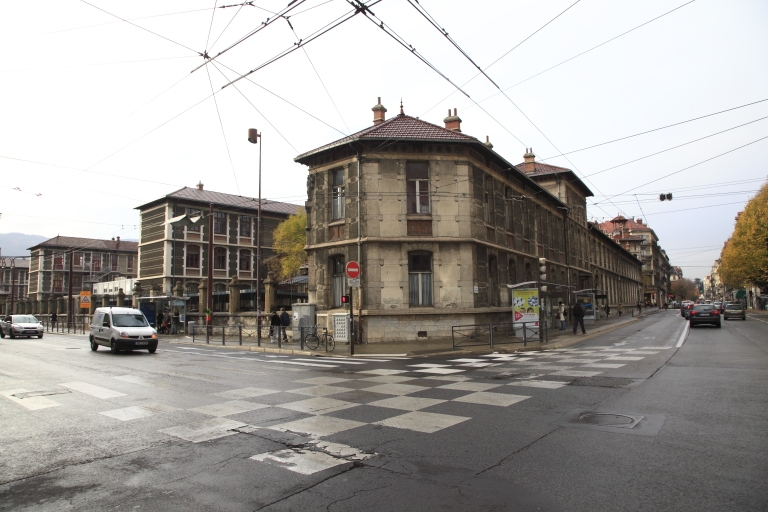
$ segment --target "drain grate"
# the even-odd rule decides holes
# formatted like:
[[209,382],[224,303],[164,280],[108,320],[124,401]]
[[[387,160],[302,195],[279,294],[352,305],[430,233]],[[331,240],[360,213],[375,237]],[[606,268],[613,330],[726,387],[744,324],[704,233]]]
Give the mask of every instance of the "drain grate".
[[623,414],[609,413],[603,413],[590,411],[586,411],[581,413],[570,421],[570,423],[599,426],[630,429],[636,426],[645,416],[632,416]]

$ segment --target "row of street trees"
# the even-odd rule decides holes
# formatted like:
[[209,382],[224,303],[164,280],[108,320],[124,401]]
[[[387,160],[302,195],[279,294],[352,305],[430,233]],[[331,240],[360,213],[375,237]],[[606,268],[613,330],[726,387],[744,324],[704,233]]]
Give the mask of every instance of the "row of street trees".
[[718,270],[721,281],[729,287],[740,288],[750,284],[764,288],[768,288],[768,185],[766,183],[755,197],[749,201],[742,213],[738,216],[734,231],[721,253],[721,262]]

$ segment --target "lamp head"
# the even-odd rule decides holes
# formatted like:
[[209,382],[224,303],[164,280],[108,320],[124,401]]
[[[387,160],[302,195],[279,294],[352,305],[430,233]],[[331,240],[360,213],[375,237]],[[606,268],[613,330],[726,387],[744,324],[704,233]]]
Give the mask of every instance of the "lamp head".
[[258,130],[254,128],[250,128],[248,131],[248,141],[253,144],[256,144],[261,136],[262,135],[258,133]]

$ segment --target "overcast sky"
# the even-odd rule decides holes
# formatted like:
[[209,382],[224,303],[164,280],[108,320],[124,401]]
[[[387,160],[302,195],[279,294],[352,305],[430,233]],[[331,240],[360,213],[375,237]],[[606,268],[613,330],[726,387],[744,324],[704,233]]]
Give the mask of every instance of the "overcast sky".
[[[275,56],[352,10],[345,0],[297,0],[288,20],[278,19],[210,64],[191,73],[203,60],[199,53],[218,54],[285,7],[287,1],[255,0],[254,6],[212,8],[237,3],[189,0],[120,1],[114,0],[44,0],[36,2],[1,0],[0,39],[5,50],[0,69],[0,195],[0,232],[139,239],[136,206],[202,180],[206,189],[249,196],[257,195],[257,148],[246,140],[249,126],[263,131],[263,197],[304,204],[306,168],[293,161],[294,156],[371,125],[376,97],[381,97],[390,117],[397,114],[401,97],[407,114],[441,125],[448,109],[457,107],[464,133],[494,142],[495,150],[512,163],[520,162],[526,146],[550,163],[574,169],[595,193],[588,209],[589,219],[603,221],[620,214],[647,219],[675,264],[683,267],[686,277],[704,277],[733,228],[735,216],[767,177],[768,125],[768,101],[561,157],[556,155],[768,99],[768,3],[760,0],[645,0],[641,2],[559,1],[420,0],[420,4],[507,95],[481,75],[464,86],[467,97],[361,14],[224,90],[223,85]],[[406,0],[382,0],[370,10],[452,82],[461,86],[477,74],[477,69]],[[614,167],[680,145],[687,145],[619,167]],[[661,192],[675,194],[672,203],[657,200]],[[554,66],[607,41],[603,45],[550,70]]]

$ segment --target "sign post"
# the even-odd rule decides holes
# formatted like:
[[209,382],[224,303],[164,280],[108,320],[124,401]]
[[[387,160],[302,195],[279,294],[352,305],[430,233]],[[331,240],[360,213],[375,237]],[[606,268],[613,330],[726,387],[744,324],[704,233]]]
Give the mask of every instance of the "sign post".
[[354,317],[352,288],[359,288],[360,284],[360,266],[358,262],[354,261],[351,261],[346,264],[345,269],[347,277],[349,281],[350,311],[350,322],[351,330],[349,338],[350,350],[350,355],[354,356],[354,344],[356,336],[354,326]]

